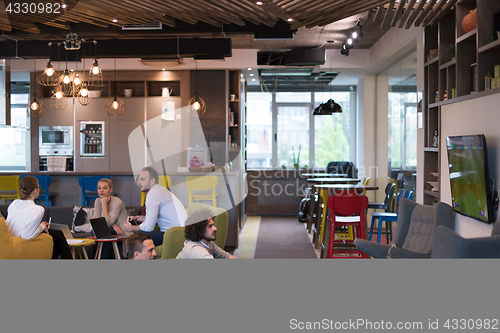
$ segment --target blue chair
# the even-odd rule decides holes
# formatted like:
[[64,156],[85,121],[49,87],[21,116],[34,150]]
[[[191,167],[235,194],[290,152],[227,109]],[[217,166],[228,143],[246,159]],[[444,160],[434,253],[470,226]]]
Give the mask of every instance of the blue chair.
[[[392,222],[397,222],[398,215],[398,211],[395,213],[385,211],[387,212],[375,212],[371,214],[372,218],[368,240],[371,241],[372,236],[374,227],[376,220],[378,220],[377,243],[380,243],[381,238],[381,234],[383,233],[387,236],[386,239],[387,244],[389,244],[389,241],[392,241]],[[397,201],[398,205],[401,198],[405,198],[413,201],[413,191],[400,190],[398,194]],[[386,224],[386,231],[382,232],[382,225],[385,220]]]
[[81,189],[82,193],[82,207],[90,207],[90,202],[98,198],[97,187],[98,181],[103,178],[110,179],[110,176],[80,176],[79,179],[79,185]]
[[40,195],[39,193],[38,199],[45,200],[45,206],[47,207],[51,207],[55,205],[54,203],[55,193],[53,192],[49,192],[48,187],[52,184],[52,180],[50,175],[22,175],[18,178],[20,179],[24,178],[26,176],[31,176],[37,178],[39,185],[41,188]]

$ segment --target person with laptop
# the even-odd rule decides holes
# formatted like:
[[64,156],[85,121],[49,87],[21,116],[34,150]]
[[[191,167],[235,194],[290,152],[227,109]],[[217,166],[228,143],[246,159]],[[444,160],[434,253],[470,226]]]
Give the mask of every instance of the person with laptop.
[[236,259],[236,257],[225,251],[216,245],[213,241],[216,240],[216,233],[217,229],[214,224],[214,219],[212,211],[208,209],[200,209],[191,214],[186,222],[185,230],[185,236],[186,240],[182,250],[175,259]]
[[155,248],[151,235],[142,233],[135,233],[127,238],[127,246],[129,250],[128,253],[128,259],[136,259],[151,260],[155,259],[156,255]]
[[[140,173],[136,184],[140,187],[141,191],[147,193],[145,202],[146,216],[130,216],[129,221],[125,222],[123,229],[127,232],[134,232],[147,233],[151,235],[155,246],[163,244],[163,235],[166,230],[172,227],[180,226],[184,226],[187,218],[187,213],[184,207],[178,198],[166,188],[158,184],[158,173],[154,168],[148,167],[144,167]],[[157,223],[161,231],[153,231]],[[137,224],[139,225],[132,225],[132,223]]]
[[6,221],[10,234],[15,237],[19,237],[25,239],[32,239],[37,237],[41,232],[45,232],[51,235],[53,240],[53,255],[52,259],[58,259],[59,255],[63,259],[73,259],[69,246],[61,230],[51,230],[48,222],[42,221],[43,216],[45,211],[43,207],[35,204],[34,200],[39,196],[40,188],[37,178],[30,176],[25,176],[19,182],[20,198],[13,201],[9,206],[7,212],[8,212]]
[[[127,219],[127,212],[125,206],[120,198],[111,195],[112,189],[113,189],[111,180],[106,178],[98,180],[97,190],[99,197],[95,200],[93,214],[94,219],[102,217],[106,220],[106,223],[110,230],[111,235],[126,236],[124,231],[122,228]],[[109,244],[104,242],[101,256],[107,259],[108,255]]]

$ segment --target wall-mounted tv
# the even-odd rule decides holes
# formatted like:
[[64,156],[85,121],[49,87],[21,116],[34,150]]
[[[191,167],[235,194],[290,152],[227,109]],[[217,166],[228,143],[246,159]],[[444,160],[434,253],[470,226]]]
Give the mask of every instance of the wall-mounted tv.
[[447,137],[447,146],[453,210],[459,213],[486,223],[494,223],[492,193],[488,168],[488,163],[486,141],[484,135],[470,135],[466,136],[455,136]]

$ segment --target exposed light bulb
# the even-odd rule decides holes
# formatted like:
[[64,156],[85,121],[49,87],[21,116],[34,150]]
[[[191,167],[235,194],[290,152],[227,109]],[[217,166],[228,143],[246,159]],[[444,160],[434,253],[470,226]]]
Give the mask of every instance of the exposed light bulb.
[[81,91],[81,95],[82,97],[86,97],[88,96],[88,92],[87,88],[82,88]]
[[55,73],[54,72],[53,68],[49,67],[48,66],[46,73],[46,75],[50,77],[51,76]]
[[77,74],[74,79],[74,83],[75,85],[79,85],[81,82],[81,81],[78,74]]
[[38,104],[35,100],[31,105],[31,109],[33,110],[37,110],[38,108]]
[[96,75],[99,73],[98,67],[94,66],[92,70],[92,72],[95,76]]
[[69,75],[65,75],[63,79],[63,83],[65,84],[69,84],[70,82],[70,80]]
[[63,96],[63,95],[62,91],[57,91],[55,95],[57,99],[61,99]]
[[118,105],[119,106],[117,101],[115,101],[117,100],[113,101],[112,105],[113,109],[116,109],[114,110],[118,109]]
[[194,110],[198,111],[199,110],[201,106],[199,102],[196,101],[193,105]]

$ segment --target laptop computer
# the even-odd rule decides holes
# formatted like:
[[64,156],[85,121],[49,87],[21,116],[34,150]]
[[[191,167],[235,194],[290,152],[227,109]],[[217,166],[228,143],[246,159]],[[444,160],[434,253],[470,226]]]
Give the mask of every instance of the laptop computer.
[[96,237],[96,239],[103,239],[116,240],[125,238],[125,236],[122,236],[112,235],[104,217],[99,217],[101,218],[90,219],[90,222],[94,233]]
[[73,239],[73,236],[70,230],[68,225],[64,224],[60,224],[52,223],[50,225],[50,229],[57,230],[61,230],[63,233],[65,238],[68,239]]

